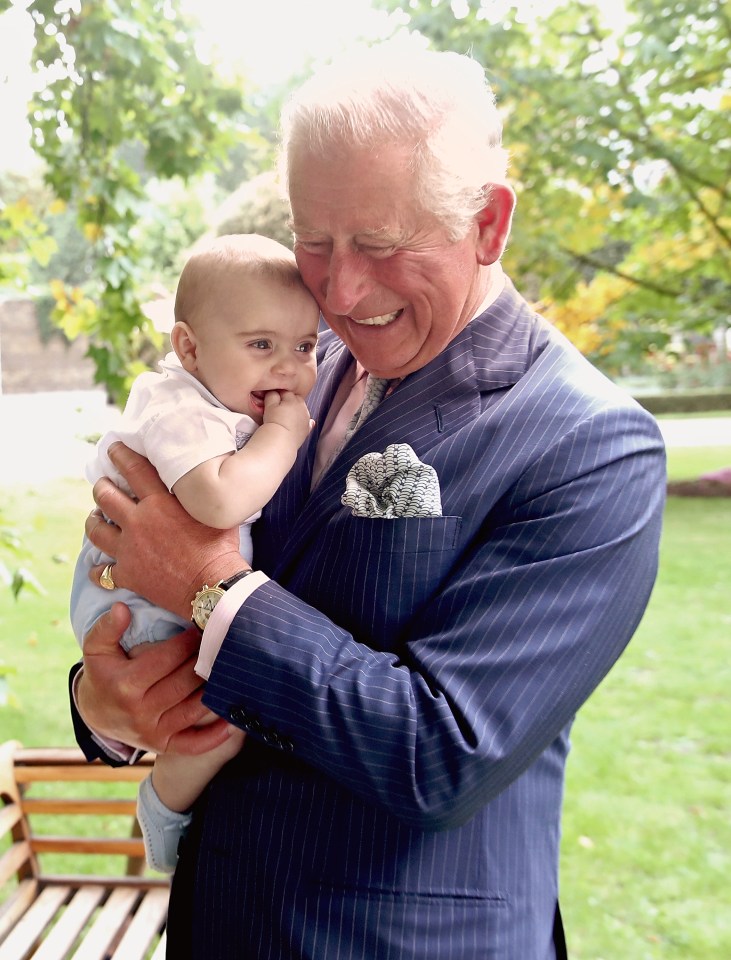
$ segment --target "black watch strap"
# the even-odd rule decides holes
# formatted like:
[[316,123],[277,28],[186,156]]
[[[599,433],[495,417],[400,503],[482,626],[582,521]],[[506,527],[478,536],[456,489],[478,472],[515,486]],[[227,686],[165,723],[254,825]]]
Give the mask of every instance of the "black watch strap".
[[220,581],[218,587],[224,591],[229,589],[236,583],[245,577],[254,572],[252,569],[246,569],[235,574],[227,579]]

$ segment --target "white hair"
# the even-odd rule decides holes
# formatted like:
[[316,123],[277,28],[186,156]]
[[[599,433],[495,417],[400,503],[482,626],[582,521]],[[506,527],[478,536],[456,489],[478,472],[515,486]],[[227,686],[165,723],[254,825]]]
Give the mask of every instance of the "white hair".
[[371,147],[392,143],[412,146],[412,166],[418,203],[446,226],[455,239],[465,235],[475,215],[484,207],[490,183],[505,183],[508,160],[507,151],[501,147],[502,123],[482,66],[470,57],[450,52],[435,52],[401,39],[393,40],[347,54],[319,71],[294,92],[282,111],[280,169],[282,186],[288,187],[288,160],[293,150],[301,148],[318,155],[337,145]]

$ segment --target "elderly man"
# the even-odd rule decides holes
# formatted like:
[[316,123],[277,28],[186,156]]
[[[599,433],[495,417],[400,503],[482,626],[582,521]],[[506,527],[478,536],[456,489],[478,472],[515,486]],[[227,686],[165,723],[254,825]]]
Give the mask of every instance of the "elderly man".
[[[297,262],[330,330],[320,338],[318,381],[308,401],[317,428],[255,530],[255,573],[245,576],[235,537],[198,526],[184,515],[145,461],[121,447],[114,456],[139,498],[134,502],[102,479],[94,496],[115,527],[92,515],[86,525],[89,539],[116,559],[112,580],[185,617],[195,613],[204,634],[189,631],[128,662],[116,644],[127,618],[122,604],[98,622],[86,642],[83,669],[74,676],[76,735],[89,756],[130,758],[124,746],[194,753],[222,742],[229,723],[249,733],[243,751],[218,774],[196,806],[174,879],[169,918],[170,955],[215,958],[545,960],[566,955],[557,903],[561,798],[571,719],[627,645],[645,609],[655,576],[664,492],[664,451],[654,420],[600,374],[520,297],[500,268],[514,205],[493,97],[476,62],[455,54],[411,51],[387,44],[322,71],[295,94],[283,117],[283,155]],[[220,586],[202,613],[196,595],[214,582]]]

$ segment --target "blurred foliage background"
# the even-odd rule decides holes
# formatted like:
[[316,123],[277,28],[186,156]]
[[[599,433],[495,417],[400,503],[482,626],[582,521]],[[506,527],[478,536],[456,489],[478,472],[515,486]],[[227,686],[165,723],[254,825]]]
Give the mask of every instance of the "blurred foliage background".
[[[372,0],[386,14],[392,31],[418,32],[431,46],[469,53],[484,65],[505,119],[505,142],[512,156],[511,176],[520,198],[505,266],[523,292],[608,374],[641,389],[643,384],[717,387],[731,384],[728,359],[731,217],[728,180],[731,139],[731,3],[727,0],[629,0],[606,7],[586,0],[538,4],[503,0]],[[43,322],[71,338],[86,334],[98,375],[113,400],[123,402],[134,375],[155,362],[164,340],[142,307],[171,289],[190,245],[207,233],[256,230],[289,241],[285,211],[273,175],[279,106],[306,66],[265,90],[198,53],[196,21],[171,0],[138,0],[133,4],[25,0],[21,5],[34,23],[36,92],[28,107],[32,147],[41,165],[34,176],[5,172],[0,179],[0,289],[34,295]],[[231,9],[232,30],[246,27],[244,12]],[[14,5],[0,0],[0,17]],[[276,54],[276,37],[262,39]]]

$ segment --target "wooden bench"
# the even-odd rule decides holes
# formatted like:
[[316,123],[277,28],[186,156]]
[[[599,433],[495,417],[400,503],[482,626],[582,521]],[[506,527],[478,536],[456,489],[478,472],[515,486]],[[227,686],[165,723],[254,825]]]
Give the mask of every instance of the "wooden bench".
[[[88,763],[78,749],[25,749],[16,741],[0,744],[0,918],[0,960],[146,960],[162,960],[165,954],[165,927],[170,880],[160,874],[145,876],[144,848],[135,815],[135,788],[121,788],[114,797],[93,795],[92,782],[137,783],[148,774],[153,760],[148,757],[134,767],[111,768],[99,762]],[[122,865],[117,875],[106,869],[94,874],[83,869],[85,855],[119,855]],[[44,870],[41,862],[59,853],[68,855],[63,863],[80,861],[79,873],[54,873]],[[41,826],[52,815],[55,834],[42,833]],[[103,836],[87,836],[91,823]],[[117,863],[117,856],[107,858],[103,863]],[[60,785],[65,783],[78,784],[82,789]],[[77,829],[85,820],[85,830]]]

